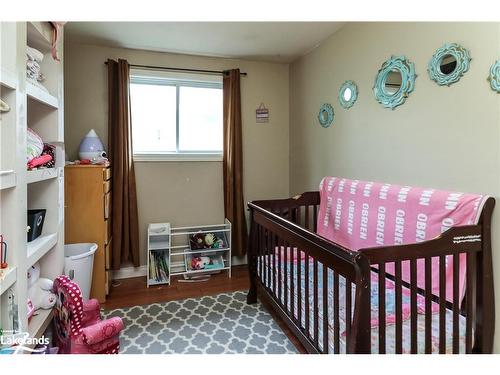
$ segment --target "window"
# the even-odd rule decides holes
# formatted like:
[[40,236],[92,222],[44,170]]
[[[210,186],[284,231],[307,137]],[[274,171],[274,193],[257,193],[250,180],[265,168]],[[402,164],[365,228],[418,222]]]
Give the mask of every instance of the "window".
[[167,160],[171,159],[206,160],[221,160],[223,143],[223,106],[221,77],[158,72],[132,71],[131,76],[130,93],[134,160]]

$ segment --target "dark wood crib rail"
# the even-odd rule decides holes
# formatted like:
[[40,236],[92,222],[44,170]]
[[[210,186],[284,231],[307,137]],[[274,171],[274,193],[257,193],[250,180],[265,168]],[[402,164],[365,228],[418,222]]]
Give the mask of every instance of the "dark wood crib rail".
[[[491,253],[491,216],[495,201],[491,197],[485,202],[478,225],[451,228],[436,239],[415,244],[372,248],[354,252],[315,234],[319,204],[319,192],[308,192],[293,198],[277,200],[255,201],[248,204],[251,215],[251,224],[248,257],[251,285],[247,300],[249,304],[257,301],[257,293],[274,308],[309,353],[341,352],[340,336],[345,335],[344,353],[371,353],[370,272],[375,271],[379,273],[379,306],[385,306],[385,278],[394,280],[396,296],[395,353],[401,353],[403,336],[402,319],[402,293],[403,287],[410,291],[410,301],[411,353],[418,352],[416,336],[417,327],[416,298],[425,298],[425,312],[430,312],[433,303],[439,304],[439,353],[446,353],[445,330],[445,310],[453,311],[453,353],[459,353],[458,315],[466,318],[465,349],[467,353],[491,353],[493,344],[494,318],[493,275]],[[439,297],[446,294],[446,282],[444,268],[446,258],[453,258],[454,274],[457,275],[459,254],[466,254],[467,259],[466,280],[466,295],[462,306]],[[380,308],[379,313],[379,353],[385,353],[386,343],[385,308]],[[439,258],[439,293],[431,293],[431,260],[434,256]],[[301,267],[293,266],[293,259],[302,256],[305,265],[313,260],[313,285],[304,282],[304,295],[302,296],[302,277],[308,281],[311,271],[307,265],[301,276]],[[431,313],[425,313],[425,353],[431,352]],[[424,262],[425,278],[425,288],[417,286],[417,262]],[[405,264],[411,268],[411,280],[402,280],[401,269]],[[453,280],[453,300],[458,301],[458,277]],[[339,313],[340,295],[345,299],[345,311]],[[328,319],[333,313],[333,335],[329,332]],[[333,275],[333,286],[329,283],[328,273]],[[321,281],[323,286],[321,297],[318,286]],[[345,324],[341,332],[340,322],[342,317]],[[388,264],[393,266],[390,272],[385,270]],[[350,298],[354,287],[354,300]],[[333,350],[328,346],[333,340]],[[333,295],[333,299],[329,298],[329,290]],[[320,296],[325,303],[319,304]],[[342,277],[345,283],[338,283]]]
[[[328,334],[324,335],[320,341],[320,326],[318,296],[318,262],[334,274],[335,283],[333,287],[335,297],[339,294],[339,276],[346,278],[346,289],[351,290],[353,285],[357,285],[353,305],[361,307],[354,310],[346,328],[348,332],[346,351],[352,353],[370,353],[369,331],[370,327],[370,267],[366,257],[357,252],[353,252],[315,234],[319,204],[319,193],[309,192],[289,199],[266,201],[255,201],[248,204],[250,210],[252,223],[250,233],[248,259],[250,278],[250,290],[246,301],[253,304],[257,299],[257,293],[271,305],[285,322],[309,353],[328,353]],[[289,248],[296,248],[295,254],[302,252],[307,260],[314,259],[314,283],[312,289],[306,284],[305,295],[301,296],[301,288],[297,288],[297,283],[293,282],[288,285],[286,277],[283,284],[278,282],[268,285],[270,280],[283,278],[288,269],[292,271],[291,262],[286,251],[283,257],[264,257],[274,253],[276,247]],[[308,302],[312,295],[314,303],[311,316],[308,308],[304,308],[304,316],[302,316],[302,297]],[[289,286],[292,297],[296,289],[298,295],[297,302],[289,301],[285,292]],[[334,335],[334,341],[338,344],[341,334],[338,323]],[[291,273],[291,280],[301,279],[299,267],[295,274]],[[321,329],[327,332],[327,322],[323,318]],[[337,308],[335,312],[335,321],[339,320],[339,313]],[[305,280],[309,279],[308,268],[305,268]],[[322,272],[323,282],[328,274]],[[292,314],[294,307],[298,307],[296,314]],[[324,295],[328,292],[328,288],[323,288]],[[350,291],[345,298],[350,299]],[[351,306],[351,301],[347,301],[347,306]],[[265,259],[259,263],[258,258]],[[306,323],[301,324],[303,317]],[[323,309],[329,306],[324,304]],[[338,351],[339,345],[334,349]]]

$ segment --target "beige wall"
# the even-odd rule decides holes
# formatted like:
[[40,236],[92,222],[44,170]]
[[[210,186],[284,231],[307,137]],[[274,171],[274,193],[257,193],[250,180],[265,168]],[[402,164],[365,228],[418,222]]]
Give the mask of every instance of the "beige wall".
[[[490,194],[498,199],[500,195],[500,95],[490,90],[486,77],[491,64],[500,58],[500,24],[412,23],[353,23],[347,25],[306,56],[293,63],[290,70],[290,194],[316,188],[322,176],[331,175],[352,178]],[[372,88],[376,74],[382,63],[392,55],[405,55],[415,64],[417,75],[415,89],[404,105],[392,111],[384,108],[374,99]],[[449,87],[440,87],[430,80],[426,70],[428,62],[435,50],[446,42],[458,42],[470,50],[472,58],[469,72],[457,83]],[[337,99],[339,87],[347,79],[355,80],[359,88],[358,102],[349,110],[341,109]],[[499,222],[500,209],[498,205],[494,215],[494,261],[496,285],[500,285],[500,235]],[[320,105],[326,101],[335,107],[335,121],[329,129],[322,129],[318,123],[317,115]],[[496,287],[497,326],[500,327],[500,287]],[[495,351],[500,353],[500,333],[495,338]]]
[[[244,160],[244,200],[248,200],[289,196],[289,68],[287,64],[279,64],[181,55],[66,43],[65,48],[65,141],[67,153],[70,159],[77,158],[79,142],[89,129],[94,128],[103,141],[107,142],[107,77],[104,61],[108,58],[126,58],[130,63],[219,70],[238,67],[249,75],[241,79]],[[222,162],[136,162],[136,168],[142,255],[142,265],[146,262],[146,241],[145,234],[148,223],[169,221],[174,225],[214,224],[223,221]],[[258,125],[255,120],[255,110],[262,101],[270,110],[270,123]]]

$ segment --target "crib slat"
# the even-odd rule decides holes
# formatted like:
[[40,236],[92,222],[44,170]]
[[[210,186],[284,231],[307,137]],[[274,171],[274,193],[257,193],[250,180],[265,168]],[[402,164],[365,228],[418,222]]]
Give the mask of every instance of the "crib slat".
[[431,261],[432,258],[426,257],[425,260],[425,354],[431,354],[432,352],[431,340],[432,336],[432,322],[431,301],[432,303],[431,296],[432,281],[431,272],[432,268]]
[[314,259],[313,268],[313,274],[314,272],[313,278],[314,282],[313,286],[314,290],[313,299],[313,319],[314,317],[313,324],[314,344],[317,349],[318,347],[318,336],[319,332],[318,317],[319,302],[318,299],[318,263],[317,259]]
[[280,245],[280,240],[281,239],[277,238],[277,242],[278,254],[277,258],[278,264],[277,268],[278,276],[277,286],[278,288],[278,302],[282,307],[283,305],[283,299],[282,292],[283,288],[282,271],[282,248]]
[[263,274],[262,278],[266,289],[268,289],[268,284],[269,282],[267,278],[268,270],[268,256],[269,252],[267,251],[266,240],[267,240],[266,235],[267,231],[265,227],[261,227],[260,245],[263,251]]
[[453,255],[453,354],[459,354],[459,293],[459,255]]
[[288,270],[288,243],[284,241],[284,267],[283,271],[284,283],[283,289],[284,293],[284,307],[286,312],[288,312],[288,287],[289,289],[288,282],[288,277],[289,279]]
[[395,261],[395,290],[396,294],[395,297],[396,307],[395,311],[396,315],[396,325],[395,329],[396,333],[395,337],[396,339],[396,354],[402,354],[402,343],[403,339],[402,334],[402,295],[401,272],[401,261]]
[[466,260],[466,327],[466,354],[472,353],[472,327],[475,316],[475,308],[474,304],[475,298],[475,285],[474,285],[476,265],[476,253],[467,253]]
[[296,316],[295,315],[294,304],[295,306],[295,287],[294,268],[294,264],[296,264],[297,263],[293,260],[296,259],[295,252],[293,245],[290,245],[290,254],[291,252],[290,259],[290,309],[292,321],[294,321]]
[[349,347],[351,334],[352,314],[352,284],[350,279],[346,278],[346,302],[345,300],[346,306],[345,312],[346,330],[346,348]]
[[296,220],[296,224],[300,226],[301,224],[301,206],[300,206],[295,209]]
[[302,261],[302,251],[298,249],[298,256],[297,277],[297,296],[298,294],[297,303],[297,316],[299,328],[300,330],[302,327],[302,286],[301,275],[302,269],[301,271]]
[[446,352],[446,305],[445,307],[446,301],[446,256],[440,256],[439,259],[439,350],[440,354],[445,354]]
[[257,241],[258,245],[259,263],[259,279],[262,283],[263,281],[263,266],[264,268],[263,252],[261,238],[261,234],[262,228],[259,224],[257,227]]
[[335,271],[333,271],[333,285],[334,291],[333,289],[334,302],[333,300],[334,306],[334,325],[333,323],[334,329],[334,353],[336,354],[340,353],[340,330],[339,307],[340,300],[339,295],[339,274]]
[[277,258],[276,251],[276,236],[273,232],[271,235],[271,239],[272,253],[273,254],[272,261],[272,268],[273,288],[273,293],[274,297],[277,297],[277,288],[276,273],[277,261],[276,256]]
[[310,336],[310,302],[309,304],[310,297],[310,282],[309,258],[309,254],[307,253],[306,252],[305,263],[305,307],[304,305],[305,311],[305,328],[306,336]]
[[275,281],[272,276],[273,276],[273,261],[274,257],[275,249],[273,245],[273,236],[272,232],[268,230],[267,236],[268,252],[268,267],[267,269],[268,273],[267,278],[268,276],[269,290],[271,294],[274,288],[274,283]]
[[323,353],[328,354],[329,349],[328,345],[329,341],[328,318],[328,268],[324,264],[322,268],[323,284]]
[[410,262],[410,313],[411,349],[411,354],[418,354],[417,320],[418,316],[417,315],[417,263],[416,259],[411,259]]
[[385,263],[379,263],[378,267],[379,267],[378,287],[379,293],[378,292],[379,304],[379,354],[386,354],[386,293],[385,289],[386,273]]

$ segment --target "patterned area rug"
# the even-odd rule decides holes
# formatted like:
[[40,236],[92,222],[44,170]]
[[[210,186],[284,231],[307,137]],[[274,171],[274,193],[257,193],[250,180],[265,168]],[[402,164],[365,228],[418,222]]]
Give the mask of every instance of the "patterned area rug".
[[120,353],[133,354],[246,354],[276,354],[297,353],[296,349],[269,314],[260,303],[250,305],[246,305],[246,292],[236,292],[183,300],[113,310],[102,312],[105,317],[119,316],[123,319],[125,327],[120,339]]

